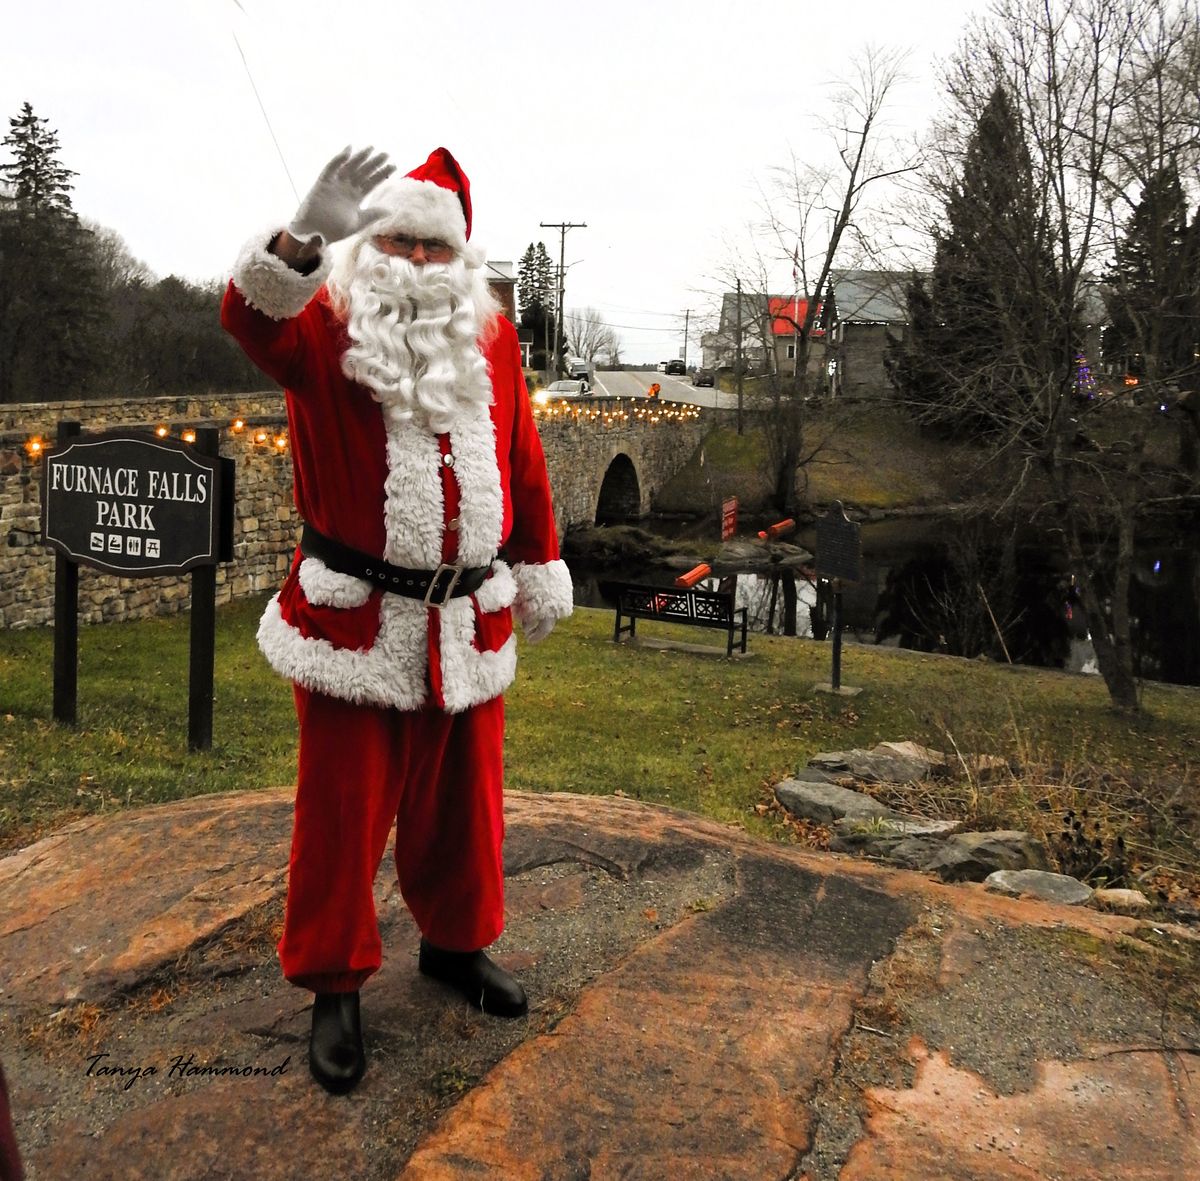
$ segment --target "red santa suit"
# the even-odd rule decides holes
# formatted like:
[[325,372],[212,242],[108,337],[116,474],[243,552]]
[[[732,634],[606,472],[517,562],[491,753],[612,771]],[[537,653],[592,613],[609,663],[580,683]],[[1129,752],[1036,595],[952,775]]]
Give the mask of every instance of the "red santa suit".
[[[492,405],[464,405],[444,431],[435,432],[423,416],[390,416],[373,391],[343,374],[342,358],[350,343],[344,318],[335,312],[326,289],[327,257],[310,276],[291,269],[267,250],[276,231],[252,239],[239,259],[223,304],[222,321],[255,363],[285,388],[297,510],[320,534],[398,566],[428,572],[445,563],[491,568],[477,592],[433,606],[332,569],[297,550],[289,575],[260,622],[259,645],[273,668],[293,681],[301,733],[296,813],[281,961],[286,978],[318,992],[353,991],[379,966],[381,953],[371,888],[392,824],[396,824],[396,863],[402,893],[427,941],[446,950],[469,951],[491,944],[502,930],[502,694],[516,672],[513,614],[528,625],[571,613],[570,576],[560,559],[546,466],[524,383],[515,329],[499,315],[478,342],[490,374]],[[437,232],[439,191],[431,195],[435,220],[413,226],[415,233]]]

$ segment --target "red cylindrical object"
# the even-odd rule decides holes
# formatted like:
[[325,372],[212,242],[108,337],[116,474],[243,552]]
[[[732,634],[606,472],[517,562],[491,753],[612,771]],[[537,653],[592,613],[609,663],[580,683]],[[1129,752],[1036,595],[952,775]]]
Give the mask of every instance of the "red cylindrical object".
[[682,588],[690,588],[702,579],[712,574],[710,565],[703,563],[675,578],[675,586]]

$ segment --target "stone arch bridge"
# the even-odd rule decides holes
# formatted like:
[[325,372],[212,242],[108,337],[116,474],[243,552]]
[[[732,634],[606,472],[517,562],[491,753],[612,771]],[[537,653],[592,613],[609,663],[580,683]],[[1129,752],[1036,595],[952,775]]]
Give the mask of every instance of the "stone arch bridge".
[[702,409],[667,403],[657,405],[639,401],[594,399],[539,410],[537,420],[548,468],[560,538],[573,526],[616,523],[638,519],[648,513],[658,492],[691,458],[710,426]]

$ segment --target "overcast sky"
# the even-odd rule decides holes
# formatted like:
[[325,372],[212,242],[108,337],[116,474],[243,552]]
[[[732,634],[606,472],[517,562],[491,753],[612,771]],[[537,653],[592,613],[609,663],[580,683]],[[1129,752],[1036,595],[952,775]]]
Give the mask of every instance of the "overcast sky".
[[[612,0],[607,3],[367,0],[52,0],[6,12],[0,78],[0,113],[10,119],[26,100],[59,134],[62,162],[77,172],[73,197],[77,213],[114,229],[153,271],[196,279],[224,277],[243,240],[262,226],[286,223],[297,204],[287,172],[302,195],[326,160],[348,142],[387,150],[404,173],[440,144],[454,152],[471,180],[475,209],[474,238],[494,260],[518,260],[530,241],[543,240],[557,262],[560,238],[539,222],[586,222],[566,235],[566,308],[595,307],[621,332],[626,360],[655,360],[681,354],[685,308],[696,317],[711,308],[727,246],[758,218],[759,194],[773,164],[827,158],[830,148],[817,123],[848,57],[867,44],[908,50],[911,81],[890,106],[893,129],[917,135],[938,104],[933,64],[953,50],[967,18],[984,0],[859,0],[821,5],[722,0]],[[790,284],[790,262],[778,268],[780,287]],[[700,345],[693,331],[687,352],[694,361]]]

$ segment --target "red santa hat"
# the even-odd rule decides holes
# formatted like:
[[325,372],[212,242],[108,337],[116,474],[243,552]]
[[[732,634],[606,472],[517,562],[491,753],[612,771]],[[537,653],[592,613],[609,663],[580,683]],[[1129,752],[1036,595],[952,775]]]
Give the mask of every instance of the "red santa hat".
[[371,234],[390,233],[406,233],[416,237],[441,238],[460,251],[464,250],[471,231],[472,213],[469,181],[452,154],[445,148],[437,147],[425,162],[402,178],[388,182],[370,196],[371,204],[387,210],[386,214],[368,228]]

